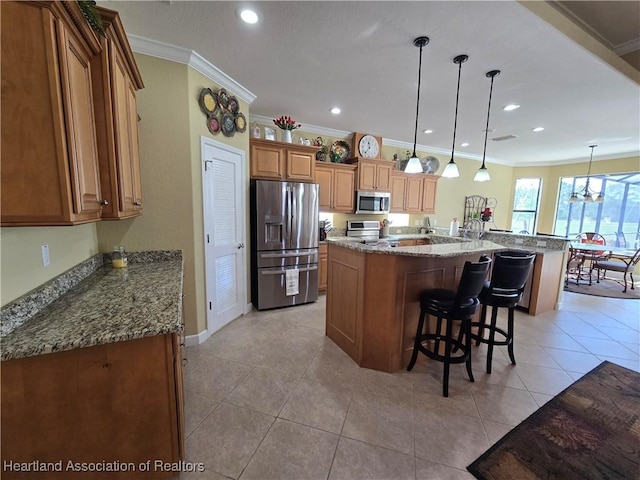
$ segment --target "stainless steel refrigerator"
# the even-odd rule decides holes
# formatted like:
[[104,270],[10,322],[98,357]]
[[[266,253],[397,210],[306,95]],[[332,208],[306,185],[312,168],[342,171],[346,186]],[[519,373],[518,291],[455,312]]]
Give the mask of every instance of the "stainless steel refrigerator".
[[318,296],[318,227],[319,201],[317,184],[258,180],[252,180],[250,189],[251,209],[252,302],[254,307],[260,310],[301,304],[316,301]]

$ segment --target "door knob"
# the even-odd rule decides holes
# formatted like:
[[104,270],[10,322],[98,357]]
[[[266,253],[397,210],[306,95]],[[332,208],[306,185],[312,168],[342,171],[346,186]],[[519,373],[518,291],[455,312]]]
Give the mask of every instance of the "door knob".
[[244,248],[244,244],[243,243],[239,243],[237,247],[239,249],[240,249]]

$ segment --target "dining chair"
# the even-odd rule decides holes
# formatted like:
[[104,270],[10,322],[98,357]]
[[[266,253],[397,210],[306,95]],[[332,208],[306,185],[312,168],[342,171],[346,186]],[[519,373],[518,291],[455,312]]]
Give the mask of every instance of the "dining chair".
[[631,289],[634,289],[633,271],[640,258],[640,248],[638,248],[632,256],[626,256],[618,254],[611,254],[610,256],[598,258],[591,266],[591,271],[596,268],[597,272],[597,283],[600,283],[600,271],[603,270],[603,279],[607,270],[619,272],[623,273],[623,278],[624,286],[623,293],[627,292],[627,273],[630,277],[631,283]]

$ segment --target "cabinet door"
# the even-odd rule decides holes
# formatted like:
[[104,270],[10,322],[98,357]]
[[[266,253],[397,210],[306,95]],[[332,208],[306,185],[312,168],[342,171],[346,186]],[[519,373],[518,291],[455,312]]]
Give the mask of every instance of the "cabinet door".
[[355,209],[355,170],[347,170],[337,169],[334,171],[333,186],[333,211],[348,213],[353,213]]
[[435,213],[435,206],[437,183],[437,178],[423,177],[423,182],[422,213]]
[[423,186],[422,177],[413,175],[406,179],[405,202],[404,209],[405,213],[420,213],[421,209],[423,190]]
[[138,214],[142,209],[142,192],[140,166],[139,144],[138,127],[138,117],[136,91],[132,83],[129,83],[128,96],[129,106],[128,110],[129,114],[129,130],[131,142],[131,166],[133,186],[133,205]]
[[393,164],[390,161],[388,166],[383,163],[378,163],[376,166],[376,189],[380,191],[390,191],[390,179],[392,167]]
[[318,273],[318,291],[324,291],[327,289],[328,269],[328,261],[327,244],[320,244],[318,250],[319,254]]
[[276,145],[260,145],[252,144],[250,156],[250,172],[251,178],[266,179],[285,180],[285,155],[284,148]]
[[406,182],[406,177],[399,175],[392,175],[390,178],[391,188],[390,213],[404,213],[404,202]]
[[412,239],[409,239],[405,240],[399,240],[398,243],[398,247],[415,246],[416,244],[416,240]]
[[[118,195],[117,201],[118,205],[117,209],[125,214],[134,211],[134,179],[133,175],[131,129],[130,120],[129,83],[126,69],[119,55],[115,55],[112,65],[113,73],[113,96],[115,123],[115,137]],[[116,197],[111,199],[116,202]]]
[[334,170],[331,168],[316,166],[315,180],[319,185],[319,207],[320,211],[329,211],[332,207],[332,187]]
[[298,151],[293,148],[287,148],[286,155],[286,170],[287,180],[306,182],[314,182],[315,164],[315,155],[316,154],[304,151]]
[[360,161],[358,164],[358,190],[372,191],[376,189],[376,180],[377,174],[376,167],[375,163],[371,162]]
[[94,114],[91,81],[90,54],[72,31],[59,22],[59,33],[61,44],[61,59],[60,68],[65,102],[65,115],[67,123],[67,139],[70,162],[73,208],[75,213],[88,219],[98,219],[101,211],[101,199]]

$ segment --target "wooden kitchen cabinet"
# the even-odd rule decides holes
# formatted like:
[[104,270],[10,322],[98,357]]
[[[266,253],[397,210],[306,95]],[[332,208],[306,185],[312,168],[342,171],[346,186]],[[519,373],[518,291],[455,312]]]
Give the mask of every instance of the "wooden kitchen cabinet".
[[390,191],[391,186],[390,181],[391,172],[393,168],[393,162],[378,160],[373,160],[356,157],[349,160],[349,164],[357,164],[358,168],[358,176],[357,189],[365,191]]
[[[2,361],[2,460],[52,462],[72,460],[76,462],[133,462],[136,466],[150,459],[174,464],[184,459],[183,426],[182,360],[180,355],[179,332],[6,361]],[[169,478],[173,472],[153,472],[109,472],[109,478]],[[64,468],[62,472],[47,472],[47,479],[70,478]],[[82,478],[104,478],[104,472],[83,472]],[[3,478],[24,478],[22,472],[4,471]]]
[[417,174],[407,174],[403,172],[393,172],[391,179],[391,192],[390,213],[435,213],[435,196],[438,177],[430,175],[428,176]]
[[258,139],[250,139],[250,175],[252,179],[259,179],[304,182],[315,182],[315,155],[318,147],[311,147]]
[[0,5],[2,27],[1,62],[2,91],[1,134],[2,165],[1,180],[2,226],[39,225],[71,225],[97,221],[101,216],[102,204],[92,86],[91,59],[101,51],[99,42],[75,2],[18,2],[2,1]]
[[319,255],[318,270],[318,291],[326,291],[327,287],[328,271],[328,247],[326,243],[324,244],[320,243],[318,250]]
[[102,219],[116,219],[133,217],[141,214],[142,203],[136,91],[144,87],[141,75],[136,64],[123,27],[117,12],[98,7],[106,32],[106,37],[100,37],[102,52],[92,60],[93,92],[96,118],[101,187],[105,204],[102,211]]
[[317,162],[315,172],[315,180],[319,185],[319,207],[320,211],[329,212],[334,212],[353,213],[355,208],[355,182],[356,166],[352,165],[336,164],[329,164],[325,162]]

